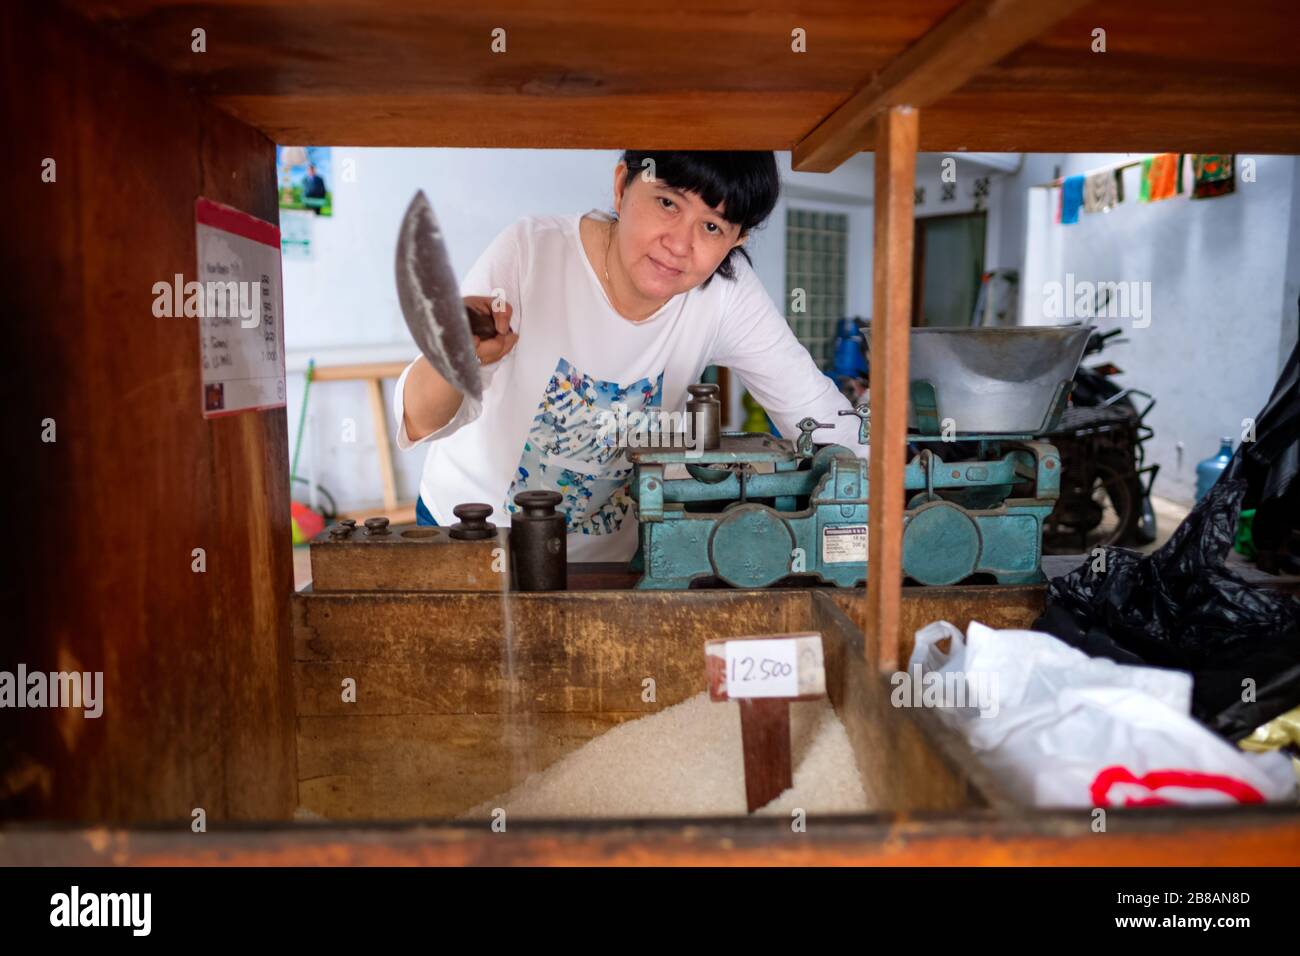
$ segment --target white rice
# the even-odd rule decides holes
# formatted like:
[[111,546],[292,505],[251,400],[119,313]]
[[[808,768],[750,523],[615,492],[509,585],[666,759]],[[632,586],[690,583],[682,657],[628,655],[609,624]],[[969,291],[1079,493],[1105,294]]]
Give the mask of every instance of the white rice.
[[[624,723],[598,737],[511,789],[464,812],[460,819],[488,819],[495,808],[504,808],[507,817],[536,818],[670,817],[746,815],[746,805],[739,708],[736,702],[713,703],[704,692],[648,717]],[[807,814],[860,813],[870,810],[846,731],[827,699],[791,703],[793,786],[755,814],[788,817],[797,807]]]

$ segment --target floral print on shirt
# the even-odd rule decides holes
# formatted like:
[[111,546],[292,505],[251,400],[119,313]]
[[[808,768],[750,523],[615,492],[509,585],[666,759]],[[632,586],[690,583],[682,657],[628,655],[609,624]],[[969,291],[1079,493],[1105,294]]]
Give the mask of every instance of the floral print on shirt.
[[553,490],[563,495],[559,508],[565,515],[567,532],[596,535],[615,533],[634,504],[627,489],[634,468],[617,446],[617,431],[605,426],[618,407],[625,406],[627,414],[662,405],[663,371],[653,381],[645,377],[627,386],[586,376],[562,356],[546,387],[530,428],[513,482],[508,490],[505,507],[511,514],[518,510],[513,498],[524,490]]

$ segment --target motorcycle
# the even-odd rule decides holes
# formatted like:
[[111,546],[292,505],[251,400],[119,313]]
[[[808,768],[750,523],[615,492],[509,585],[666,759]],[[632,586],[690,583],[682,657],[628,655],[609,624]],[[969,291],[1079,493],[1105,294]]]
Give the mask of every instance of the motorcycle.
[[[1080,362],[1067,408],[1053,430],[1041,436],[1058,447],[1062,461],[1062,482],[1058,504],[1044,524],[1044,551],[1050,553],[1081,553],[1103,546],[1146,544],[1154,541],[1158,530],[1149,495],[1160,465],[1146,463],[1144,443],[1155,434],[1145,420],[1155,405],[1154,397],[1140,389],[1122,387],[1112,379],[1123,371],[1109,361],[1090,366]],[[1105,332],[1093,331],[1084,352],[1084,361],[1110,345],[1123,343],[1121,328]]]

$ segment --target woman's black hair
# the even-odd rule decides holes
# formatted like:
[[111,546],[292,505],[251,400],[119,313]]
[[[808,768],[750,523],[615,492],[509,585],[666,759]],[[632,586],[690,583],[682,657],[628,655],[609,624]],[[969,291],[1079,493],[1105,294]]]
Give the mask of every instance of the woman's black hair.
[[[631,184],[636,176],[652,171],[657,180],[682,191],[695,193],[710,207],[722,206],[722,215],[729,222],[739,225],[741,236],[745,236],[764,222],[775,207],[779,195],[780,183],[774,153],[753,151],[651,151],[625,150],[621,159],[627,166],[625,188]],[[732,258],[737,251],[753,264],[742,245],[729,251],[713,274],[730,280],[736,278]],[[713,280],[711,275],[704,286]]]

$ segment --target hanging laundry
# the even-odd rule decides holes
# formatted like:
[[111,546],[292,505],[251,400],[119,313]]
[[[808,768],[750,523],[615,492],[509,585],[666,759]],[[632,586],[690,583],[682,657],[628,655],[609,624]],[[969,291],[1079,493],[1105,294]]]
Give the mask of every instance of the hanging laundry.
[[1235,191],[1235,154],[1193,154],[1194,187],[1192,199],[1210,198],[1229,194]]
[[1182,173],[1182,154],[1172,153],[1162,153],[1143,161],[1140,182],[1139,202],[1152,202],[1172,197],[1183,192]]
[[1063,182],[1061,189],[1061,204],[1059,220],[1062,224],[1073,224],[1078,222],[1079,210],[1083,202],[1084,185],[1085,177],[1081,175],[1067,177]]
[[1117,169],[1090,174],[1086,177],[1083,190],[1085,211],[1091,213],[1106,211],[1123,201],[1122,172]]

